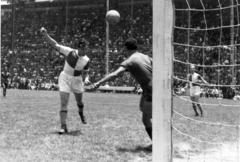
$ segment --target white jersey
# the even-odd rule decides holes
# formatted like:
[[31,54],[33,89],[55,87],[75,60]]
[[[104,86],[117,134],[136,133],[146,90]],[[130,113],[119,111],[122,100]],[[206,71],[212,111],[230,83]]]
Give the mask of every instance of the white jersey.
[[189,82],[190,80],[190,87],[195,86],[199,86],[201,85],[195,83],[199,83],[197,82],[201,81],[201,77],[198,73],[194,72],[193,74],[188,74],[187,79]]
[[197,82],[201,81],[201,76],[197,73],[194,72],[193,74],[188,74],[187,79],[187,80],[191,82],[189,82],[190,84],[190,96],[196,96],[200,95],[201,92],[200,85],[195,83],[199,83]]
[[80,76],[82,74],[82,70],[88,70],[89,66],[89,59],[86,55],[84,56],[78,56],[78,50],[73,49],[69,47],[63,46],[61,44],[60,49],[60,53],[62,53],[66,56],[65,59],[65,63],[63,71],[67,74],[71,76]]

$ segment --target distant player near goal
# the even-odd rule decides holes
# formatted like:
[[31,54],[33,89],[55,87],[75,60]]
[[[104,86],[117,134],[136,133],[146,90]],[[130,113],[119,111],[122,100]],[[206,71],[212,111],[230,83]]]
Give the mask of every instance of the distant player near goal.
[[[79,112],[79,114],[83,124],[87,124],[86,118],[83,113],[84,104],[82,101],[82,96],[84,89],[84,83],[89,83],[88,71],[89,67],[89,59],[85,54],[88,47],[88,43],[87,41],[83,39],[79,40],[78,44],[76,45],[76,49],[75,49],[61,45],[60,45],[53,39],[49,36],[46,29],[42,27],[40,30],[46,41],[54,48],[61,53],[62,53],[66,56],[65,59],[65,63],[64,68],[60,75],[58,80],[60,95],[61,103],[60,118],[61,128],[59,132],[59,134],[63,134],[68,132],[67,124],[66,123],[68,109],[67,111],[68,100],[69,101],[70,92],[73,92],[75,96],[75,100],[76,100]],[[83,83],[83,75],[86,74],[85,80]]]
[[189,81],[187,85],[190,89],[190,97],[192,102],[192,106],[195,113],[195,116],[199,116],[199,114],[197,110],[197,106],[198,107],[202,117],[204,116],[204,115],[201,105],[200,106],[199,101],[201,90],[200,85],[201,83],[208,84],[207,81],[204,80],[201,75],[195,72],[196,68],[195,70],[195,65],[191,64],[190,67],[190,74],[187,75],[187,80]]
[[6,96],[8,85],[8,80],[10,77],[10,73],[8,71],[7,67],[4,67],[3,71],[1,73],[1,82],[3,90],[3,97],[7,97]]

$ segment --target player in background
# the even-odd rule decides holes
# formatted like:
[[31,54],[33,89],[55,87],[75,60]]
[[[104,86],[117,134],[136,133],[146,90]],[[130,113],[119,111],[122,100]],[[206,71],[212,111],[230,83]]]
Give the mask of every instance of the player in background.
[[3,71],[1,73],[1,84],[3,88],[3,97],[7,97],[6,96],[8,85],[8,80],[10,77],[11,76],[9,72],[8,71],[7,67],[4,67]]
[[39,91],[40,87],[41,82],[40,84],[40,78],[37,76],[34,82],[35,84],[35,90],[38,91]]
[[[147,133],[151,139],[152,141],[152,121],[151,123],[152,115],[152,58],[142,53],[138,52],[138,49],[137,40],[133,38],[130,38],[125,41],[125,51],[126,49],[128,56],[129,54],[129,58],[122,62],[119,68],[115,71],[111,73],[97,82],[93,84],[93,88],[97,88],[101,85],[109,81],[116,79],[116,78],[121,76],[124,72],[130,72],[130,73],[135,79],[141,87],[143,91],[140,101],[139,107],[142,112],[142,121],[145,127],[145,129]],[[150,151],[152,150],[152,144],[145,148]]]
[[[61,102],[60,117],[61,128],[59,132],[59,134],[63,134],[68,132],[68,130],[66,122],[68,109],[67,108],[68,103],[70,94],[70,91],[74,93],[78,108],[78,111],[83,124],[86,124],[87,122],[83,112],[84,106],[82,99],[84,88],[84,82],[89,83],[88,71],[89,67],[89,60],[90,60],[86,55],[86,51],[88,47],[88,45],[87,41],[83,39],[79,40],[78,44],[76,45],[76,49],[75,49],[65,46],[59,44],[52,38],[48,35],[47,31],[43,26],[40,30],[46,41],[54,48],[59,52],[65,55],[65,61],[64,68],[60,75],[58,80],[60,95]],[[83,83],[83,75],[86,74],[85,80]]]
[[195,116],[199,116],[199,114],[197,110],[197,106],[198,107],[202,117],[204,116],[204,114],[201,106],[199,102],[199,100],[201,92],[201,87],[200,89],[201,83],[208,84],[208,82],[204,80],[202,76],[200,74],[196,73],[195,65],[191,64],[190,67],[190,74],[187,75],[187,80],[189,81],[186,86],[185,88],[189,87],[190,89],[190,97],[192,102],[192,106],[195,113]]

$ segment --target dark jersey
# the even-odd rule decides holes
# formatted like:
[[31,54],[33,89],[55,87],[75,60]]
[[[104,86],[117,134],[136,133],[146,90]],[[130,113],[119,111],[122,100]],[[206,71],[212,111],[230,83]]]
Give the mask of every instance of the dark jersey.
[[120,65],[124,67],[131,73],[131,74],[140,85],[143,90],[143,93],[148,96],[152,96],[152,58],[144,54],[140,53],[134,53],[126,60]]
[[8,78],[10,78],[10,73],[8,72],[1,72],[1,82],[4,83],[8,83]]

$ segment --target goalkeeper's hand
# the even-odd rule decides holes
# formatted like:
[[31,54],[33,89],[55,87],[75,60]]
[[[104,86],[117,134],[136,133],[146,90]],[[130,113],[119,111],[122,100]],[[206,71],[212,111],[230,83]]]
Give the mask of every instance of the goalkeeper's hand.
[[97,82],[93,84],[92,83],[93,89],[95,89],[99,88],[100,84]]
[[90,82],[91,85],[87,86],[85,86],[85,89],[91,90],[91,91],[95,90],[100,86],[99,83],[95,83],[93,84]]

